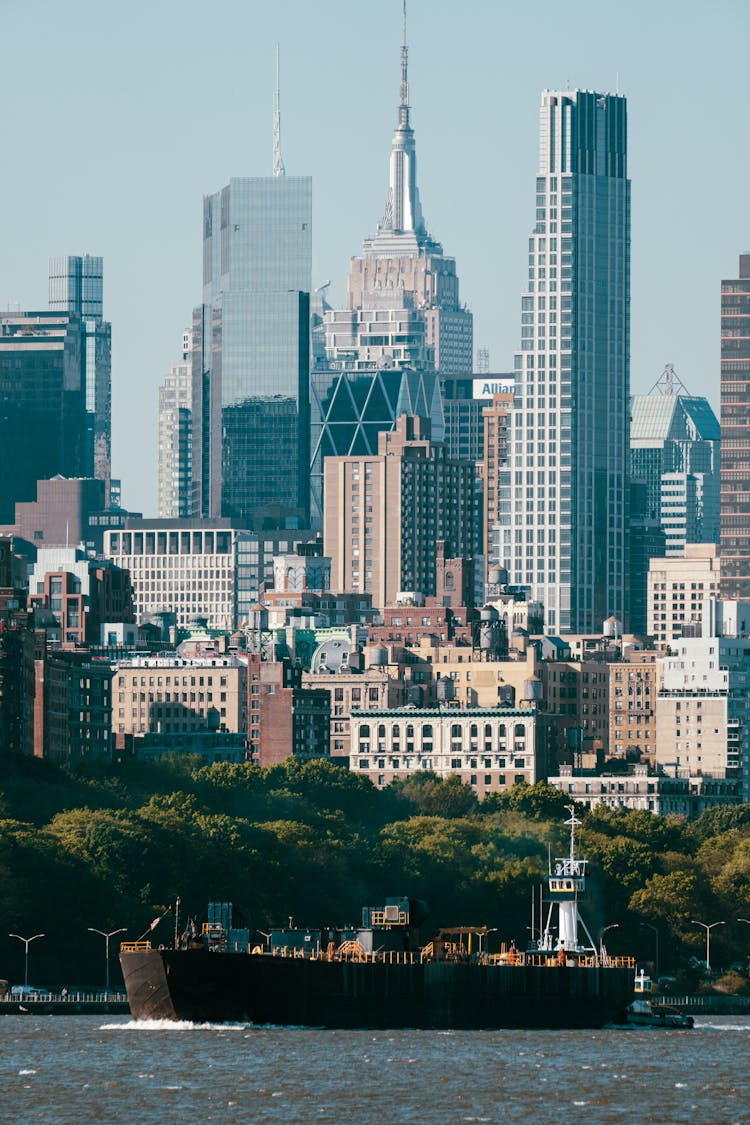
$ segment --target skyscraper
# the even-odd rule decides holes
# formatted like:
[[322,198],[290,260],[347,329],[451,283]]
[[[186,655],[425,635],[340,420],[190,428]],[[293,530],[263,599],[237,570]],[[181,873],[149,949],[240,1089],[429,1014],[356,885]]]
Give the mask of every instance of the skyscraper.
[[191,359],[191,331],[183,332],[182,360],[173,365],[159,389],[159,456],[158,461],[159,483],[159,516],[163,519],[184,518],[190,516],[192,509],[192,384]]
[[370,372],[326,369],[312,372],[310,388],[311,412],[311,526],[322,528],[324,459],[331,456],[377,455],[380,432],[395,429],[397,420],[403,413],[430,420],[432,441],[442,441],[444,436],[444,418],[440,379],[434,372],[413,370],[409,368],[389,368]]
[[682,554],[687,543],[719,542],[719,475],[720,429],[718,421],[706,397],[689,395],[674,372],[672,365],[668,363],[663,374],[648,395],[633,395],[631,401],[630,458],[631,481],[643,481],[646,487],[646,506],[642,516],[658,522],[666,536],[666,555]]
[[721,281],[721,376],[720,405],[722,448],[721,479],[721,594],[724,599],[750,599],[750,252],[739,257],[739,278]]
[[471,312],[460,304],[455,259],[445,256],[441,245],[430,236],[422,212],[417,183],[415,137],[410,122],[406,25],[401,50],[401,77],[398,120],[391,145],[388,192],[384,216],[374,237],[365,241],[362,256],[351,258],[347,309],[327,311],[325,320],[327,362],[351,370],[369,370],[384,366],[436,369],[442,374],[467,374],[472,370],[473,346],[473,320]]
[[541,101],[539,170],[536,182],[536,222],[530,238],[528,289],[522,300],[521,352],[516,357],[516,413],[513,446],[511,511],[500,531],[500,553],[514,583],[531,586],[533,599],[544,603],[547,631],[592,631],[613,613],[622,620],[625,608],[625,539],[628,467],[630,240],[630,185],[627,175],[626,99],[620,96],[575,90],[543,92]]
[[45,311],[0,313],[0,448],[2,459],[0,474],[0,524],[13,523],[16,503],[36,500],[37,480],[48,479],[58,474],[69,477],[88,476],[86,457],[87,416],[84,391],[85,362],[84,333],[80,318],[76,314]]
[[85,400],[87,416],[86,461],[86,474],[105,481],[105,503],[108,503],[111,468],[111,324],[103,320],[103,257],[87,255],[81,256],[66,256],[49,258],[49,307],[51,311],[74,313],[82,319],[85,336]]
[[431,442],[429,421],[402,414],[394,431],[380,432],[377,455],[325,458],[325,485],[324,553],[332,559],[331,584],[333,591],[371,591],[375,607],[393,604],[399,591],[417,591],[428,596],[435,593],[439,541],[446,541],[454,557],[471,557],[474,546],[473,464],[449,459],[444,444]]
[[274,116],[273,176],[233,179],[221,191],[203,198],[203,302],[193,316],[192,399],[194,514],[206,517],[226,517],[241,523],[256,523],[260,509],[274,508],[282,519],[290,515],[304,527],[309,513],[310,418],[309,406],[311,257],[312,243],[312,178],[287,176],[281,159],[277,70]]

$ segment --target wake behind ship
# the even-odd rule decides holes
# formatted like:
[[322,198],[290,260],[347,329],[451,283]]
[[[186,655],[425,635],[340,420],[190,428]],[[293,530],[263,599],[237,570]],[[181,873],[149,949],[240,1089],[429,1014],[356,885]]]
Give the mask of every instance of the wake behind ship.
[[[593,1028],[622,1020],[633,993],[634,959],[611,958],[595,948],[584,925],[588,945],[578,940],[578,900],[584,895],[588,865],[575,855],[575,818],[571,809],[571,855],[556,861],[547,878],[549,911],[541,937],[524,952],[505,945],[499,954],[486,951],[486,926],[441,928],[427,944],[420,944],[420,929],[426,918],[425,905],[408,898],[388,899],[383,908],[364,908],[361,926],[341,929],[285,926],[265,935],[266,945],[251,946],[249,930],[236,927],[229,903],[213,903],[200,932],[190,925],[176,948],[154,948],[150,942],[122,943],[120,959],[133,1018],[314,1026],[334,1028]],[[557,935],[550,926],[556,908]]]

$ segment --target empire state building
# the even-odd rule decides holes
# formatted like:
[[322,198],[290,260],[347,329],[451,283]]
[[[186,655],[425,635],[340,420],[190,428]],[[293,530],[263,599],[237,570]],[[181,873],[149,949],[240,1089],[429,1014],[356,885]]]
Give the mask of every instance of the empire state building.
[[388,193],[384,215],[374,237],[365,240],[362,255],[351,259],[346,310],[328,310],[325,319],[325,362],[338,369],[361,371],[392,367],[435,371],[443,375],[469,374],[472,369],[473,343],[473,316],[460,302],[455,259],[444,255],[443,248],[428,232],[419,198],[415,139],[410,117],[406,23],[401,51],[401,76],[398,120],[391,145]]

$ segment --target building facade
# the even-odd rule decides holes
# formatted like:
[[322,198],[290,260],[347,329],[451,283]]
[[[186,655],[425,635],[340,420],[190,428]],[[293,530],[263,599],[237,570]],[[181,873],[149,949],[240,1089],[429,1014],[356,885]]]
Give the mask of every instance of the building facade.
[[192,484],[193,480],[192,457],[193,428],[192,423],[192,402],[191,333],[187,330],[183,335],[182,359],[173,365],[159,389],[159,430],[158,495],[159,517],[163,519],[176,519],[189,518],[193,510]]
[[35,500],[37,481],[55,476],[80,477],[91,475],[87,462],[87,418],[85,388],[86,356],[84,328],[80,317],[73,313],[39,312],[0,313],[0,446],[3,458],[3,469],[0,475],[0,524],[12,524],[15,503]]
[[15,522],[3,528],[2,532],[24,539],[35,548],[75,546],[89,543],[92,517],[102,513],[105,507],[105,484],[103,480],[92,478],[67,478],[57,474],[51,479],[39,480],[36,484],[35,499],[15,504]]
[[646,765],[636,765],[630,774],[598,774],[592,771],[578,772],[569,767],[562,767],[559,775],[547,779],[549,784],[564,793],[572,800],[590,809],[601,803],[613,809],[646,810],[660,816],[673,815],[694,819],[707,809],[739,803],[740,793],[736,780],[700,776],[679,778],[650,771]]
[[298,515],[301,526],[306,526],[309,503],[310,416],[309,407],[311,258],[312,238],[312,183],[310,178],[279,176],[234,179],[218,193],[204,197],[203,232],[203,304],[193,313],[192,398],[194,514],[212,518],[223,517],[254,527],[256,510],[271,504]]
[[718,543],[720,518],[719,489],[720,457],[720,429],[718,421],[706,397],[688,395],[675,374],[672,365],[667,365],[665,372],[648,395],[634,395],[631,399],[630,463],[631,480],[645,483],[646,495],[644,518],[658,521],[666,537],[665,551],[667,555],[680,555],[687,543]]
[[327,757],[330,753],[330,734],[331,704],[329,691],[319,688],[305,688],[301,686],[301,673],[287,661],[263,661],[259,654],[251,653],[248,658],[248,759],[263,767],[277,764],[292,756],[304,761],[317,757]]
[[35,659],[34,756],[50,759],[66,766],[89,760],[106,761],[110,759],[112,743],[112,669],[108,661],[95,658],[87,650],[67,651],[48,649],[44,640],[38,637]]
[[378,456],[332,457],[325,460],[325,501],[324,550],[332,560],[332,589],[371,592],[376,607],[394,604],[399,592],[408,590],[432,596],[436,590],[437,541],[446,540],[453,556],[471,557],[473,544],[473,465],[448,459],[443,444],[431,442],[429,422],[405,415],[398,420],[396,431],[379,434]]
[[185,628],[196,619],[204,619],[209,629],[233,630],[236,625],[236,570],[238,530],[227,520],[205,521],[196,519],[179,521],[145,520],[127,520],[125,529],[104,532],[104,555],[130,574],[134,609],[139,622],[147,615],[168,611],[174,614],[178,628]]
[[442,778],[457,777],[481,798],[488,793],[502,791],[521,783],[534,784],[543,774],[538,757],[535,707],[526,709],[444,708],[385,710],[371,713],[355,710],[351,714],[352,751],[349,769],[368,778],[380,789],[398,779],[407,780],[422,770],[430,770]]
[[610,756],[641,761],[654,766],[656,759],[656,702],[661,666],[656,660],[656,653],[641,653],[639,660],[635,655],[630,660],[609,664],[609,743],[608,748]]
[[739,277],[721,281],[721,375],[720,408],[722,443],[721,486],[721,515],[722,597],[730,599],[750,599],[750,254],[740,254]]
[[511,463],[513,434],[513,405],[514,399],[512,394],[495,394],[492,399],[492,403],[483,410],[484,435],[483,450],[483,554],[488,568],[502,565],[499,539],[501,535],[501,517],[509,516],[511,504]]
[[627,126],[625,97],[578,90],[544,91],[541,102],[539,171],[536,182],[536,222],[529,241],[529,281],[522,303],[521,351],[517,357],[512,504],[502,529],[502,560],[514,584],[531,586],[533,598],[544,603],[546,628],[551,632],[591,631],[613,613],[624,621],[628,460],[630,277],[630,185],[627,176]]
[[51,258],[49,262],[49,310],[58,313],[70,313],[80,317],[84,331],[85,368],[86,450],[85,459],[86,473],[105,482],[105,507],[109,502],[109,484],[111,476],[111,324],[103,319],[103,257],[87,255],[82,256],[65,256]]
[[657,645],[665,646],[684,637],[702,636],[704,624],[709,622],[710,603],[719,597],[721,576],[719,551],[715,544],[687,545],[682,556],[650,560],[648,571],[648,633]]
[[310,384],[311,416],[311,524],[320,529],[323,525],[323,466],[325,457],[377,455],[380,432],[395,429],[397,420],[403,414],[414,415],[430,421],[433,440],[442,440],[444,435],[444,417],[440,378],[434,372],[392,368],[367,372],[338,371],[330,368],[313,371]]
[[235,656],[221,656],[182,658],[170,655],[135,659],[118,663],[115,667],[112,685],[112,729],[116,734],[135,735],[153,733],[167,735],[206,730],[210,731],[238,733],[247,731],[247,664]]
[[740,761],[729,756],[728,729],[729,671],[721,665],[719,640],[715,638],[681,640],[675,646],[674,655],[663,657],[658,694],[656,700],[656,765],[665,772],[675,776],[691,776],[701,774],[720,777],[739,776]]

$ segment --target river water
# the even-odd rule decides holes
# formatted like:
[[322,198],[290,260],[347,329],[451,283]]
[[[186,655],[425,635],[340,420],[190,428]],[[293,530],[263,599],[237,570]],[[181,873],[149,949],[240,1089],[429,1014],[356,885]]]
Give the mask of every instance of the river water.
[[127,1017],[0,1016],[0,1121],[54,1125],[69,1123],[152,1122],[165,1125],[199,1122],[244,1123],[310,1123],[322,1120],[333,1125],[431,1125],[439,1122],[548,1123],[554,1121],[681,1123],[721,1125],[750,1122],[750,1017],[698,1017],[694,1031],[622,1030],[582,1031],[378,1032],[134,1022]]

